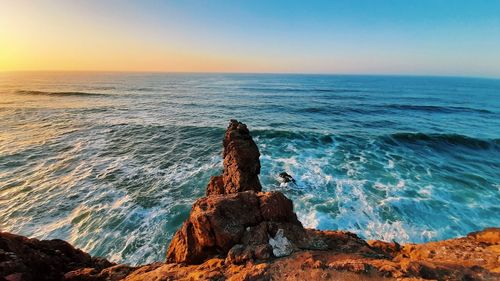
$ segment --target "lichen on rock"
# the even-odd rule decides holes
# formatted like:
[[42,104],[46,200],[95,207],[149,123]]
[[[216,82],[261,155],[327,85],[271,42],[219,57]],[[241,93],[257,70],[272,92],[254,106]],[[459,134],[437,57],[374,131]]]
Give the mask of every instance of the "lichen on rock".
[[293,243],[284,236],[284,232],[283,229],[279,229],[276,234],[275,238],[270,237],[269,240],[269,244],[271,245],[273,253],[276,257],[282,257],[290,255],[294,250],[294,248]]

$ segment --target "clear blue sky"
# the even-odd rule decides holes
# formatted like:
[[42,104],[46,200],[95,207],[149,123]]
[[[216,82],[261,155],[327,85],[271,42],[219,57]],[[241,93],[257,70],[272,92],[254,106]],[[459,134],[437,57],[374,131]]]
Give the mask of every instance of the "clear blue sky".
[[[0,0],[4,21],[0,20],[0,27],[15,31],[3,43],[12,47],[4,52],[11,68],[21,65],[28,69],[45,69],[49,65],[54,69],[108,70],[203,71],[334,73],[405,74],[430,75],[455,75],[500,77],[500,1],[427,0],[423,1],[355,1],[208,1],[29,1],[21,0],[19,5],[14,1]],[[45,59],[38,65],[29,65],[39,57]],[[39,34],[36,42],[31,35],[21,36],[32,32]],[[40,45],[49,46],[45,51]],[[26,46],[22,50],[16,44]]]

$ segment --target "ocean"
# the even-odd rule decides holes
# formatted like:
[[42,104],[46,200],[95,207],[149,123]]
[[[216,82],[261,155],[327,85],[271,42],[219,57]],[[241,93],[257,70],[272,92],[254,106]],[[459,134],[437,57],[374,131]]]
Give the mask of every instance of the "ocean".
[[[0,73],[0,230],[43,239],[63,239],[94,255],[134,265],[163,260],[171,237],[187,217],[192,203],[203,195],[210,176],[220,174],[222,169],[222,138],[229,119],[236,119],[247,124],[260,150],[262,167],[260,177],[264,190],[279,190],[292,199],[299,218],[306,227],[351,231],[366,239],[416,243],[456,237],[490,226],[500,226],[500,80],[471,78],[327,75],[124,73],[34,73]],[[284,171],[292,175],[297,183],[282,184],[277,175]]]

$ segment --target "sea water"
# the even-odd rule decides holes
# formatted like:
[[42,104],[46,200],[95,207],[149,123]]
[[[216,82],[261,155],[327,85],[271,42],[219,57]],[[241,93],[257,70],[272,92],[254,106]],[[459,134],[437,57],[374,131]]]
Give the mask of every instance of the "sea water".
[[[489,226],[500,226],[500,80],[464,78],[369,76],[214,74],[81,73],[2,73],[0,77],[0,230],[42,239],[64,239],[93,255],[103,256],[113,261],[137,264],[164,260],[166,249],[173,234],[187,217],[192,203],[203,195],[210,176],[220,174],[222,167],[222,138],[229,119],[237,119],[247,124],[261,152],[262,171],[260,177],[264,190],[279,190],[293,200],[295,210],[304,226],[325,229],[349,230],[364,238],[401,242],[422,242],[455,237]],[[277,175],[285,171],[296,179],[296,183],[282,184]]]

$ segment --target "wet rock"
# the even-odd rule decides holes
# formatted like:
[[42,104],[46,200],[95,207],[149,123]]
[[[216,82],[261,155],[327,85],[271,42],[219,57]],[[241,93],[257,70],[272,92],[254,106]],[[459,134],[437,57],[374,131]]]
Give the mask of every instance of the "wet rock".
[[290,182],[294,183],[296,182],[295,180],[292,176],[285,172],[281,172],[279,175],[280,181],[284,183],[288,183]]

